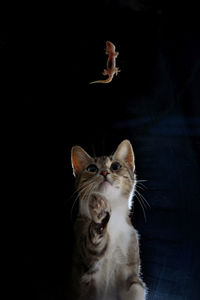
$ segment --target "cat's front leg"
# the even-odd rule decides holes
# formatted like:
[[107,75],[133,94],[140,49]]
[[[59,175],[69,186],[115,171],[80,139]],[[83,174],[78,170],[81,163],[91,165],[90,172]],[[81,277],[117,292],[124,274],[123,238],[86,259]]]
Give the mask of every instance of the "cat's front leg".
[[84,273],[81,280],[80,292],[81,296],[79,300],[83,300],[87,299],[90,300],[99,299],[96,295],[96,286],[94,286],[93,278],[94,274],[98,272],[99,268],[98,262],[105,253],[107,249],[109,240],[108,234],[106,228],[110,218],[110,207],[106,199],[102,195],[97,193],[93,193],[89,200],[89,206],[91,218],[88,228],[87,234],[84,239],[81,239],[82,241],[81,247],[83,250],[81,255],[83,259],[82,264],[84,267]]
[[146,292],[144,286],[140,285],[142,284],[135,283],[137,284],[133,284],[130,289],[125,299],[127,300],[131,299],[130,300],[134,299],[137,300],[144,300],[146,299],[145,294],[146,296]]
[[102,195],[98,193],[93,193],[90,199],[89,205],[92,221],[90,225],[90,229],[91,239],[94,244],[98,244],[100,240],[104,234],[106,230],[107,225],[109,221],[111,211],[110,206],[108,202]]
[[128,284],[128,290],[122,292],[121,297],[124,300],[145,300],[146,298],[146,287],[144,283],[137,277],[136,277],[131,280],[133,281]]

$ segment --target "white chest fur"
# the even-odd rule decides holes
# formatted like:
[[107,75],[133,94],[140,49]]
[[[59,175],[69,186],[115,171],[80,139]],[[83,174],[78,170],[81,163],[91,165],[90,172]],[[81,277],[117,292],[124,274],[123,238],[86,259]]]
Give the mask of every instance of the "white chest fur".
[[111,207],[111,216],[107,226],[107,230],[109,235],[109,241],[108,248],[104,256],[99,263],[99,271],[95,275],[95,280],[97,285],[100,289],[100,298],[103,299],[102,290],[106,300],[108,295],[109,291],[113,289],[115,285],[116,281],[116,276],[124,277],[125,275],[123,273],[125,268],[122,266],[125,266],[127,262],[128,249],[130,244],[131,234],[133,227],[127,223],[128,201],[118,195],[112,193],[108,195],[108,193],[104,193],[104,195],[108,200]]
[[129,247],[130,236],[132,228],[127,222],[126,218],[127,218],[125,211],[123,211],[123,207],[119,207],[112,210],[110,219],[108,225],[107,229],[109,234],[110,248],[114,250],[117,249],[115,248],[120,249],[125,256],[127,255],[128,245]]
[[109,244],[110,250],[113,251],[116,249],[120,249],[123,255],[127,256],[127,252],[130,240],[131,231],[133,230],[132,226],[127,223],[128,213],[128,200],[121,196],[120,191],[112,187],[106,189],[103,193],[110,205],[111,209],[111,214],[110,219],[107,226],[107,230],[109,234],[109,240],[110,238]]

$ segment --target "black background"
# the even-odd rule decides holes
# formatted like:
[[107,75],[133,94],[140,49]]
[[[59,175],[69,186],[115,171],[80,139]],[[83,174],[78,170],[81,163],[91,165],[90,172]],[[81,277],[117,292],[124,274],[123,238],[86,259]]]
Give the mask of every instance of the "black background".
[[[71,147],[76,144],[80,145],[92,155],[110,154],[124,138],[128,138],[132,143],[135,154],[138,179],[144,180],[145,188],[139,190],[152,207],[146,210],[146,223],[139,202],[135,198],[133,221],[141,236],[141,252],[143,277],[149,289],[149,299],[170,300],[199,299],[200,261],[199,257],[200,178],[200,37],[198,9],[193,2],[182,4],[166,2],[106,1],[86,2],[77,3],[64,5],[54,4],[43,5],[35,3],[29,6],[17,7],[17,12],[12,20],[11,30],[6,30],[1,33],[1,60],[2,88],[7,106],[7,116],[3,126],[3,133],[9,128],[11,133],[7,136],[6,151],[12,164],[7,170],[12,180],[7,191],[13,191],[14,197],[8,201],[13,239],[9,237],[12,244],[11,253],[15,255],[17,264],[16,275],[20,298],[27,299],[67,299],[67,285],[70,274],[72,239],[72,228],[74,213],[71,209],[75,197],[72,197],[74,180],[71,169],[70,154]],[[119,54],[117,64],[122,71],[109,85],[89,85],[90,81],[102,78],[101,73],[106,65],[105,44],[107,40],[113,41]]]

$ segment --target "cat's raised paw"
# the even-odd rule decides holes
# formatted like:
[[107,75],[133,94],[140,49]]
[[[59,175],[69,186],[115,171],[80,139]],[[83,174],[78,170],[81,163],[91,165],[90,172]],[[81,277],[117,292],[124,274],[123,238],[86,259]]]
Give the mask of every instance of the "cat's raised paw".
[[110,206],[107,200],[100,194],[99,194],[96,193],[91,195],[89,207],[90,207],[90,211],[92,219],[95,223],[100,224],[103,222],[108,222],[110,217]]

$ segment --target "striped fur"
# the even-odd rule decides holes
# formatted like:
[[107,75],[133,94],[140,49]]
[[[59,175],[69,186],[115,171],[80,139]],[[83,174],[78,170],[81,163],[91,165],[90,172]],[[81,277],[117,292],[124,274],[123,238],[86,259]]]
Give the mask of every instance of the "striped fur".
[[118,147],[114,155],[109,157],[105,156],[97,158],[90,157],[81,147],[76,146],[72,148],[72,163],[74,174],[76,178],[76,186],[79,198],[79,212],[75,224],[75,236],[76,244],[74,256],[74,293],[71,299],[88,300],[145,300],[145,285],[140,277],[140,261],[138,235],[131,223],[129,216],[136,180],[134,173],[134,155],[130,141],[124,140]]

